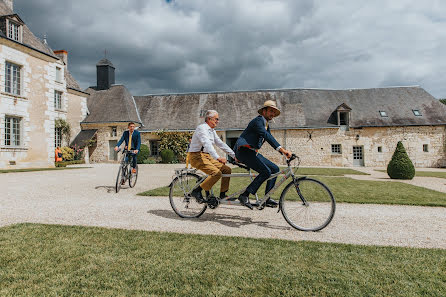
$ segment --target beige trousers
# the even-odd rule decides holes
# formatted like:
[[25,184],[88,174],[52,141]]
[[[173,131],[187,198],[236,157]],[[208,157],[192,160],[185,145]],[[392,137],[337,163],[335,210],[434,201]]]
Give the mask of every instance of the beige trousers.
[[205,191],[209,191],[218,180],[222,178],[221,186],[220,192],[224,192],[228,191],[230,182],[230,177],[222,177],[222,174],[231,174],[231,168],[221,163],[217,160],[213,159],[208,153],[196,152],[188,152],[188,158],[191,166],[202,171],[208,175],[208,176],[200,185]]

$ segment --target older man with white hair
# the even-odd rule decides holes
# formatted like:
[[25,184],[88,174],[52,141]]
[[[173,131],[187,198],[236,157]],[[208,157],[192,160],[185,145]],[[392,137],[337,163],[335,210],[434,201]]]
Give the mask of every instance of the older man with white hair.
[[[207,174],[208,176],[191,194],[200,202],[204,201],[202,193],[203,188],[206,192],[206,197],[209,197],[209,192],[212,187],[222,176],[222,174],[231,174],[231,168],[225,165],[226,163],[226,159],[218,155],[213,145],[215,145],[231,156],[233,158],[235,158],[235,153],[230,147],[221,140],[214,129],[218,125],[219,119],[218,111],[212,110],[208,110],[205,115],[205,123],[200,124],[196,129],[192,137],[188,153],[188,157],[191,165]],[[220,198],[224,198],[229,188],[230,178],[228,177],[223,177],[222,179],[220,193]]]

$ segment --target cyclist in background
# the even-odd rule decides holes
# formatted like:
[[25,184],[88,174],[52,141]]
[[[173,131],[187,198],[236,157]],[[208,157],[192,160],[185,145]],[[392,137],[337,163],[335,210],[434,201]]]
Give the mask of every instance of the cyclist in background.
[[131,122],[128,125],[128,130],[124,131],[122,136],[121,138],[114,149],[116,151],[118,151],[120,145],[124,142],[125,142],[125,149],[129,151],[129,158],[131,158],[132,159],[131,164],[132,169],[132,173],[136,173],[137,155],[139,152],[141,144],[141,139],[140,132],[136,130],[135,129],[135,123]]

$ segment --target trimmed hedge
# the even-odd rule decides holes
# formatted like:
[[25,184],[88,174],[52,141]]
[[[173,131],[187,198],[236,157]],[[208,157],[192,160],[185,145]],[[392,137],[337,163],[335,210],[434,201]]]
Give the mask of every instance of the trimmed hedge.
[[168,149],[165,149],[160,152],[162,163],[166,164],[171,163],[173,163],[175,156],[174,152],[172,150]]
[[139,153],[137,159],[138,164],[142,164],[149,158],[150,154],[150,150],[148,146],[144,144],[141,144]]
[[396,149],[392,157],[392,158],[387,167],[387,173],[391,179],[412,179],[415,175],[415,168],[412,162],[408,156],[406,151],[401,141],[399,141],[397,145]]

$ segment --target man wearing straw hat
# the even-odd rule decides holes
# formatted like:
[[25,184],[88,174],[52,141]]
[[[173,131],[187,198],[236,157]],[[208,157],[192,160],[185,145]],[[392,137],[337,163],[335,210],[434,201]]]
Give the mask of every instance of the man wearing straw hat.
[[[269,121],[280,115],[280,111],[277,107],[275,102],[271,100],[266,100],[264,104],[258,111],[259,115],[251,121],[238,139],[234,148],[235,155],[238,160],[259,173],[247,188],[245,192],[241,194],[238,198],[241,204],[253,210],[249,200],[249,194],[255,195],[261,184],[273,174],[279,172],[278,166],[263,156],[258,151],[266,140],[273,148],[288,158],[293,154],[281,146],[271,134],[269,126]],[[266,186],[265,193],[267,193],[275,186],[276,178],[268,181]],[[267,207],[277,207],[278,203],[269,197],[266,203]]]

